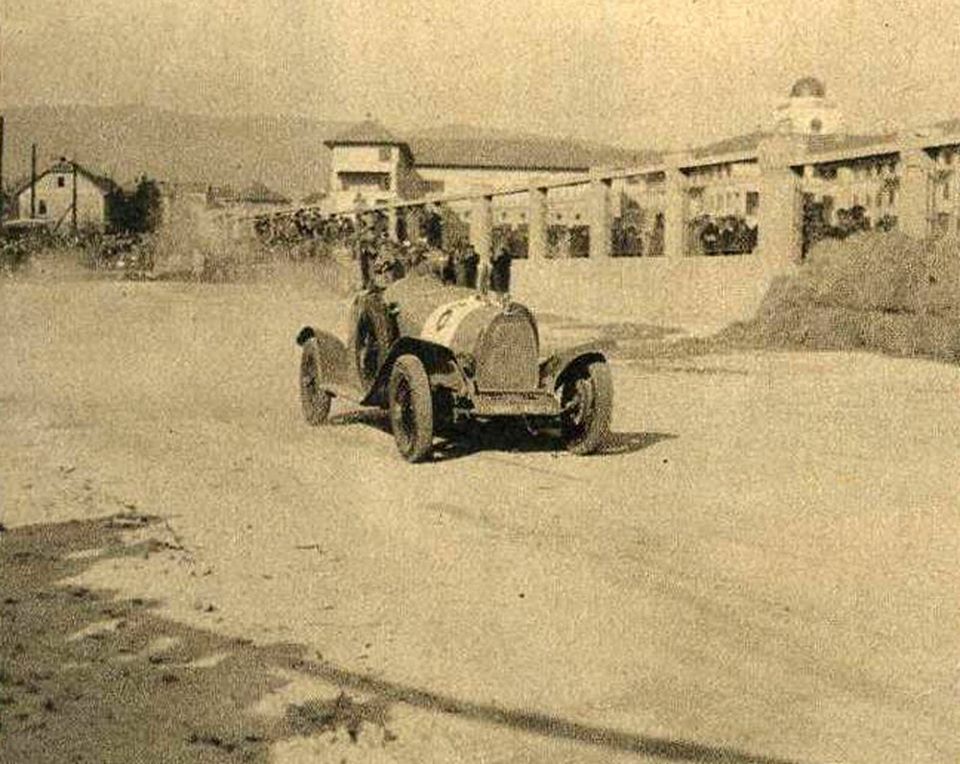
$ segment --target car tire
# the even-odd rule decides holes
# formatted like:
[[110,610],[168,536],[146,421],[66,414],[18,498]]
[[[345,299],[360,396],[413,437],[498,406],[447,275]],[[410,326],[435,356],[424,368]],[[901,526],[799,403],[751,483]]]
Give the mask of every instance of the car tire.
[[323,367],[316,338],[311,338],[304,343],[302,350],[300,370],[300,396],[303,415],[306,422],[312,426],[319,426],[327,423],[331,407],[332,398],[331,394],[322,388],[323,374]]
[[560,385],[561,413],[561,436],[568,451],[578,455],[588,455],[596,452],[608,437],[613,407],[613,386],[611,373],[608,364],[601,359],[580,365],[565,374]]
[[428,376],[421,361],[416,356],[407,354],[399,357],[392,368],[388,385],[390,422],[398,450],[405,459],[412,463],[421,461],[430,453],[434,433],[432,396]]
[[376,381],[381,368],[396,337],[396,332],[379,295],[370,294],[364,297],[359,307],[353,345],[354,356],[359,379],[365,396],[369,392]]

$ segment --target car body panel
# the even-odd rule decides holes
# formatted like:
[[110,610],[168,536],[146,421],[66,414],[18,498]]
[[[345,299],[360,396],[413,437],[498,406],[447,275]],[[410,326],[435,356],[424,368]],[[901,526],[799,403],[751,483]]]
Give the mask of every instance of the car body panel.
[[369,406],[378,406],[386,404],[386,389],[392,368],[398,357],[407,354],[415,355],[421,360],[430,379],[432,388],[444,387],[459,395],[470,395],[471,389],[464,371],[448,348],[414,337],[402,337],[390,348],[374,383],[366,394],[360,394],[360,403]]
[[553,390],[562,380],[565,373],[570,369],[582,363],[593,361],[607,361],[606,355],[614,344],[610,342],[595,341],[579,344],[556,352],[541,362],[539,370],[540,378],[540,388]]
[[309,326],[302,328],[296,339],[297,344],[302,346],[309,342],[314,342],[318,349],[321,372],[323,376],[322,389],[337,396],[359,401],[359,394],[360,385],[351,354],[345,344],[337,336]]

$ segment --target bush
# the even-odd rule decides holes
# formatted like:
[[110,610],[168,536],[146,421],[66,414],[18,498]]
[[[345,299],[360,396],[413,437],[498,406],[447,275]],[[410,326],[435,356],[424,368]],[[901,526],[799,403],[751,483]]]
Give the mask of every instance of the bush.
[[7,230],[0,234],[0,274],[11,275],[29,268],[31,262],[36,255],[52,246],[55,242],[54,237],[45,229],[41,228],[36,230],[11,232]]
[[718,339],[764,347],[849,350],[868,349],[903,356],[921,356],[960,362],[960,242],[954,238],[925,243],[899,233],[863,233],[842,241],[828,240],[819,243],[797,275],[777,278],[768,290],[754,320],[728,328]]
[[931,243],[924,243],[903,234],[895,233],[864,233],[845,240],[825,240],[813,250],[806,265],[798,277],[802,288],[809,291],[809,298],[817,304],[851,308],[858,310],[897,313],[929,313],[935,315],[960,312],[960,242],[955,239],[945,239]]

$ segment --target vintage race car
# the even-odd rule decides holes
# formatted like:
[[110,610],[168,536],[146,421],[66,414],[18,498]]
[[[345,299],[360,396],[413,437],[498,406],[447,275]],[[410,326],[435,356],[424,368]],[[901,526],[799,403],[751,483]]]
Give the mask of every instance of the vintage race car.
[[410,462],[421,461],[431,453],[435,432],[465,420],[522,417],[557,425],[567,449],[578,454],[591,454],[601,446],[609,430],[613,401],[612,379],[603,348],[597,344],[577,346],[541,359],[537,321],[526,307],[503,296],[444,284],[428,276],[410,275],[382,289],[364,289],[352,301],[349,339],[345,343],[333,334],[305,325],[295,339],[302,349],[299,383],[303,415],[311,426],[327,423],[333,396],[388,410],[391,427],[400,453]]

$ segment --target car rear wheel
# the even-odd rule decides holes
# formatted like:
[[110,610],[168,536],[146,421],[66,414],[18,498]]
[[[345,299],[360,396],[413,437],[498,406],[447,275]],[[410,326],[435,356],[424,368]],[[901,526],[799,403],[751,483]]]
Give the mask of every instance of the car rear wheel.
[[428,377],[421,361],[415,355],[402,355],[395,362],[389,380],[389,409],[391,426],[398,450],[408,462],[422,461],[429,453],[432,446],[434,430],[432,397]]
[[561,418],[561,434],[566,447],[571,452],[581,456],[596,452],[608,436],[613,406],[613,390],[612,377],[607,362],[600,360],[584,364],[565,375],[560,388],[562,413]]
[[320,357],[319,349],[316,338],[311,338],[304,343],[302,351],[300,371],[300,393],[302,409],[305,421],[312,426],[324,425],[328,420],[332,397],[322,386],[322,377],[323,369]]

